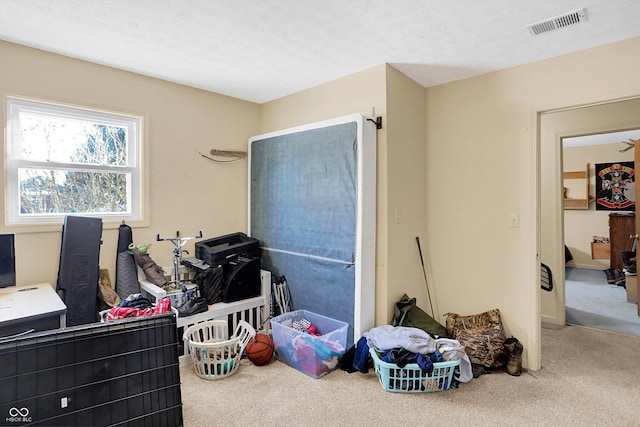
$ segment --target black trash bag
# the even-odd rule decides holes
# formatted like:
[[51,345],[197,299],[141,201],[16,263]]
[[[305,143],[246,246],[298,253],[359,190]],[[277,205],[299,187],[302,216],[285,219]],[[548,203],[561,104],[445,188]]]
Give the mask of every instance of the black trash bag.
[[401,326],[414,327],[425,331],[435,338],[447,338],[449,335],[446,328],[425,312],[416,305],[416,298],[409,298],[405,293],[401,300],[396,303],[394,307],[394,313],[392,321],[392,326]]
[[202,297],[206,298],[208,306],[222,301],[223,297],[223,267],[219,266],[217,267],[211,267],[205,270],[197,272],[192,280],[192,282],[198,285]]

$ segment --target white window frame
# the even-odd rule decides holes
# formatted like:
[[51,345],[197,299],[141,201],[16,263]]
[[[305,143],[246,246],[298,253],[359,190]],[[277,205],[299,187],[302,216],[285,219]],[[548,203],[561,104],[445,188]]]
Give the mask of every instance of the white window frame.
[[[14,226],[32,226],[61,223],[66,215],[98,217],[108,222],[119,223],[123,221],[137,225],[148,225],[148,220],[145,216],[147,201],[147,197],[143,150],[146,146],[143,129],[144,116],[88,108],[44,101],[7,96],[6,101],[5,192],[5,225],[9,227]],[[127,154],[128,164],[123,166],[89,165],[85,164],[79,165],[47,161],[27,160],[20,158],[20,113],[25,111],[34,112],[45,115],[84,120],[128,128]],[[101,213],[65,213],[26,215],[21,213],[20,204],[18,170],[25,167],[67,170],[106,172],[119,172],[130,173],[131,178],[128,182],[127,195],[128,212]]]

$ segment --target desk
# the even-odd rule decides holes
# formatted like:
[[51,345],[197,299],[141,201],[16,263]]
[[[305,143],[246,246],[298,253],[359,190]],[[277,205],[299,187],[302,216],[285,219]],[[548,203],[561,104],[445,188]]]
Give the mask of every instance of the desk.
[[0,289],[0,337],[18,334],[33,329],[37,331],[62,328],[66,327],[66,307],[53,288],[47,282],[35,285],[15,286]]

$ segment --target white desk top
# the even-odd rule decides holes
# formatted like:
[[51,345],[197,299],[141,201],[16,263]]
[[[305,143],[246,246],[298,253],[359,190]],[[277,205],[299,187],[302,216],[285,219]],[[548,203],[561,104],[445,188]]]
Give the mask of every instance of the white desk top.
[[59,297],[53,288],[47,283],[40,284],[0,288],[0,323],[11,324],[30,319],[35,319],[41,317],[55,315],[61,315],[66,313],[67,307]]

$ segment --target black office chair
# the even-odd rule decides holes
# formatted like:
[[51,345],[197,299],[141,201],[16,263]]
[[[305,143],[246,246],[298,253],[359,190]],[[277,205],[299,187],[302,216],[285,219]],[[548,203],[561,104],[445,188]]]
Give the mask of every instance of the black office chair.
[[551,292],[553,289],[553,282],[552,273],[549,267],[541,262],[541,274],[540,278],[541,282],[541,288],[546,291]]

